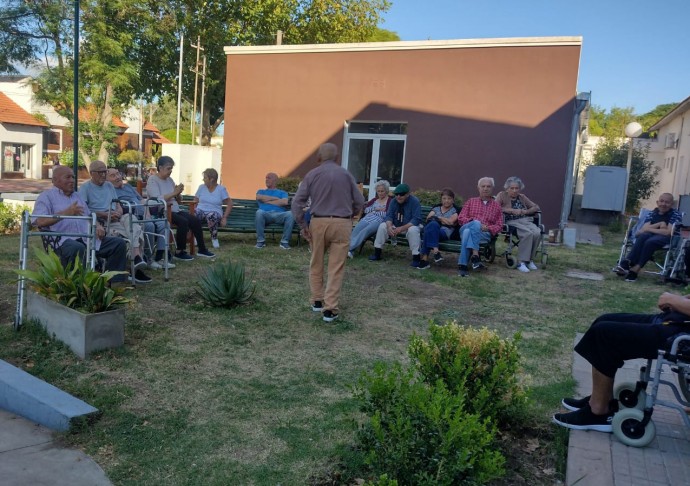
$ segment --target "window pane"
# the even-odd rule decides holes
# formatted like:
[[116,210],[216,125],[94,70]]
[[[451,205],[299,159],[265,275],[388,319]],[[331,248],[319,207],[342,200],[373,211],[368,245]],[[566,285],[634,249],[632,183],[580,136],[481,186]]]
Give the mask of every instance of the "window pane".
[[347,165],[348,169],[355,178],[357,183],[361,183],[365,185],[369,184],[373,146],[373,140],[350,139],[349,144],[349,149]]
[[400,140],[381,140],[380,143],[377,180],[386,179],[392,187],[396,186],[401,183],[401,179],[403,164],[404,146],[406,141]]
[[379,123],[357,122],[350,122],[348,126],[348,133],[375,134],[407,134],[407,123]]

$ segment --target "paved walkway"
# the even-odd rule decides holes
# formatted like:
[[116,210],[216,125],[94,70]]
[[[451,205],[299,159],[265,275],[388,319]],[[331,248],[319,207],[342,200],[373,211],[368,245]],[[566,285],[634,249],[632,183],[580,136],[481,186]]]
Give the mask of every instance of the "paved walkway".
[[[679,413],[675,410],[656,406],[653,417],[657,432],[656,437],[650,445],[644,448],[629,447],[621,443],[614,435],[592,431],[571,431],[569,441],[566,486],[690,486],[690,429],[684,423]],[[578,383],[578,396],[588,395],[591,389],[591,366],[581,357],[574,352],[573,375]],[[647,360],[630,360],[617,374],[616,383],[635,382],[639,377],[639,369]],[[676,401],[667,386],[661,386],[659,394],[660,398]],[[675,374],[667,370],[667,380],[676,382]]]
[[0,409],[0,485],[23,486],[110,486],[111,484],[104,472],[92,459],[79,450],[66,447],[54,438],[54,432],[8,412]]

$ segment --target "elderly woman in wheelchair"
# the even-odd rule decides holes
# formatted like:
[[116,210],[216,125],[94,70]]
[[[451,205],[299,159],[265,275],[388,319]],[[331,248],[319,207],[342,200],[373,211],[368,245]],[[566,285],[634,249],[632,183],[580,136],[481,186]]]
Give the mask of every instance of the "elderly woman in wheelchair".
[[540,212],[540,207],[520,192],[526,187],[519,177],[509,177],[504,184],[504,190],[498,194],[497,199],[502,208],[505,223],[511,231],[516,231],[519,240],[518,251],[518,263],[516,268],[521,272],[527,273],[538,268],[534,262],[534,257],[542,242],[542,233],[540,227],[534,223],[534,216]]

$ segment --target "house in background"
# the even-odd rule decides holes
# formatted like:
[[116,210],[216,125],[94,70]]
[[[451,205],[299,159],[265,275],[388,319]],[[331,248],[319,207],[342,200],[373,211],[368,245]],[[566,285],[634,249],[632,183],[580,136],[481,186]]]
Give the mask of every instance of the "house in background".
[[2,155],[2,163],[0,167],[0,178],[23,178],[27,177],[40,178],[41,172],[42,149],[44,137],[44,130],[48,125],[32,115],[13,101],[4,93],[0,92],[0,148]]
[[222,175],[233,197],[253,198],[269,170],[284,176],[303,176],[316,165],[315,152],[320,143],[333,142],[342,148],[341,162],[366,189],[382,178],[394,185],[404,180],[414,189],[452,187],[463,199],[476,195],[477,180],[483,176],[494,176],[498,191],[508,176],[519,175],[526,184],[525,192],[542,207],[546,224],[552,227],[563,222],[564,209],[569,210],[574,180],[574,162],[582,110],[586,103],[576,93],[582,37],[551,37],[345,44],[226,47],[227,61],[225,118]]

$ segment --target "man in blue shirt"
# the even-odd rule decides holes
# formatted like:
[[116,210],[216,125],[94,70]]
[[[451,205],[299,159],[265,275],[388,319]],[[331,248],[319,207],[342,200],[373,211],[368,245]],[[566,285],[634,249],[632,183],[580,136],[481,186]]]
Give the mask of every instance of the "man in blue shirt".
[[277,188],[278,175],[274,173],[268,173],[266,176],[266,189],[261,189],[257,191],[256,197],[259,207],[256,213],[255,220],[257,239],[256,248],[262,248],[266,246],[265,237],[265,228],[266,224],[283,224],[283,232],[280,243],[280,249],[290,250],[289,244],[294,224],[294,219],[292,213],[289,209],[289,196],[287,192]]
[[420,246],[421,242],[420,227],[422,221],[420,200],[410,193],[410,189],[407,184],[401,183],[394,190],[395,199],[389,205],[385,221],[379,225],[374,243],[375,253],[369,257],[370,261],[382,260],[382,248],[388,238],[394,239],[399,235],[404,234],[407,238],[413,259],[410,265],[414,267],[419,267],[420,261]]

